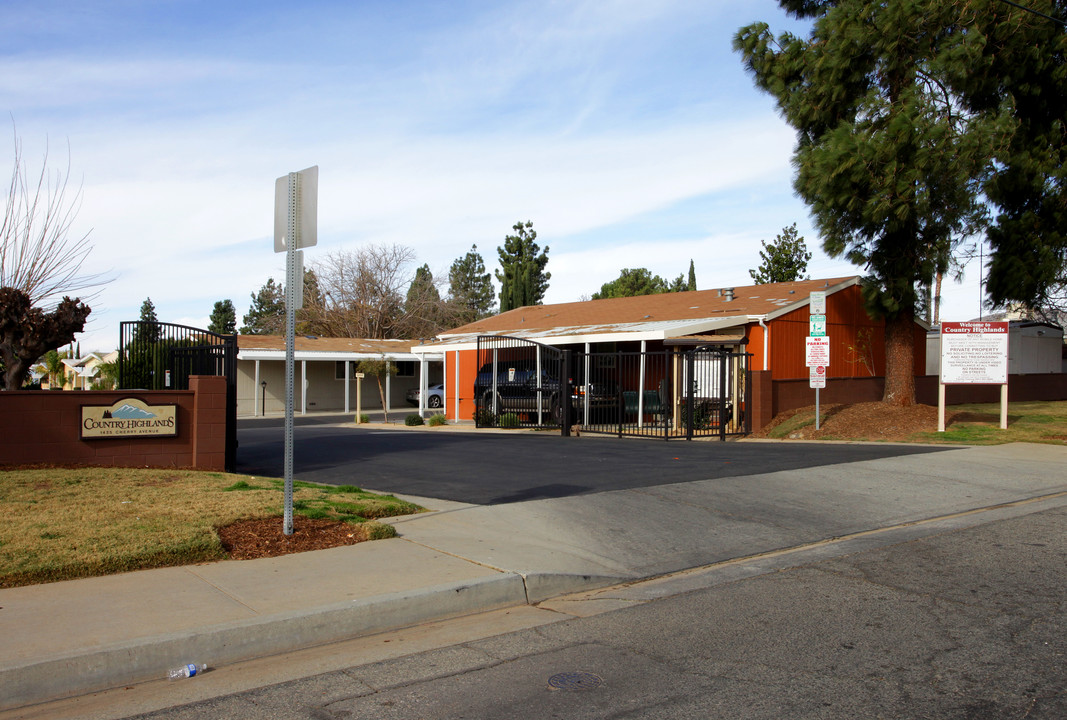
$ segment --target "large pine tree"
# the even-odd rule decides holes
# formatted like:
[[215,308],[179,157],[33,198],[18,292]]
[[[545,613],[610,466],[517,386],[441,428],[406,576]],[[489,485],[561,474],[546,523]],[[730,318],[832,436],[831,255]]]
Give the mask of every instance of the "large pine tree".
[[885,319],[887,367],[883,401],[903,405],[914,404],[914,323],[918,288],[930,285],[936,272],[946,271],[955,241],[972,230],[982,214],[975,182],[987,165],[989,124],[984,116],[959,112],[959,102],[944,81],[968,44],[964,4],[929,0],[779,0],[781,6],[799,17],[813,20],[811,34],[805,38],[787,33],[774,37],[764,22],[741,28],[734,41],[757,85],[775,97],[782,115],[797,131],[795,191],[810,205],[828,255],[847,258],[868,271],[864,292],[869,314]]

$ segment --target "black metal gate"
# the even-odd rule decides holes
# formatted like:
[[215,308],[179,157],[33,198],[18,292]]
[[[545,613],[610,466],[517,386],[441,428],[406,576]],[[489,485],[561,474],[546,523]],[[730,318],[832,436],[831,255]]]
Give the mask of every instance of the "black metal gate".
[[226,446],[226,468],[228,472],[236,472],[237,425],[236,421],[237,377],[237,335],[222,335],[201,329],[167,323],[136,321],[120,322],[120,349],[117,360],[118,374],[118,389],[131,390],[188,390],[190,375],[213,375],[226,377],[227,399]]
[[722,438],[750,433],[748,360],[751,354],[718,348],[698,348],[680,351],[576,353],[578,373],[583,380],[577,390],[583,398],[574,421],[585,432],[670,439],[715,436]]
[[563,353],[557,348],[518,338],[490,336],[480,336],[477,341],[478,370],[475,381],[475,422],[477,427],[559,427],[564,412],[561,401],[566,389],[563,381]]

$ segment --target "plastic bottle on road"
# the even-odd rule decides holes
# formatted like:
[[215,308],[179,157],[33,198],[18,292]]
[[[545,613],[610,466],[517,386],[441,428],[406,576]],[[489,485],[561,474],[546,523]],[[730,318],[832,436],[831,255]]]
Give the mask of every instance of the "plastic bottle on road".
[[206,664],[201,664],[189,663],[189,664],[173,669],[168,672],[168,679],[171,680],[194,676],[200,674],[206,670]]

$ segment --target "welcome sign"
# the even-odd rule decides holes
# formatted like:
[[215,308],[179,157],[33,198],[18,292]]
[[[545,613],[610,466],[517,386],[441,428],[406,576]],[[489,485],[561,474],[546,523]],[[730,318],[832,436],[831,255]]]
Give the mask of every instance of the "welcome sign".
[[135,398],[126,398],[118,401],[110,406],[82,406],[81,429],[81,438],[86,439],[149,436],[175,436],[177,432],[177,405],[149,405]]

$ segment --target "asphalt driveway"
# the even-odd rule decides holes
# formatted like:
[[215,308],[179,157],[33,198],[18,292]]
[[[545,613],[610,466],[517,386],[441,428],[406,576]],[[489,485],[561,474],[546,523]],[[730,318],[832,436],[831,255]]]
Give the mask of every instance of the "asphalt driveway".
[[[834,465],[889,457],[945,451],[944,447],[870,444],[694,442],[589,436],[566,438],[547,433],[476,433],[376,429],[337,425],[301,424],[295,428],[294,477],[298,480],[338,485],[355,485],[375,490],[487,505],[571,496],[676,483]],[[284,435],[281,425],[239,428],[238,472],[279,477],[284,474]]]

